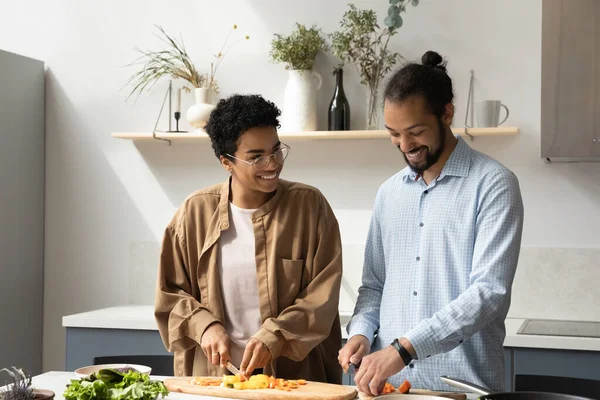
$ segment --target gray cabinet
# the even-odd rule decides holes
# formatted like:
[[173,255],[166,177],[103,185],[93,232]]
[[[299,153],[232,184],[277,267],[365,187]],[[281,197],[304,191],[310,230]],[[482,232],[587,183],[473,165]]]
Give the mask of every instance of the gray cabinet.
[[0,143],[0,304],[0,368],[12,366],[25,368],[35,375],[42,372],[42,332],[44,228],[45,99],[44,62],[0,50]]
[[600,380],[600,352],[546,349],[520,348],[513,348],[514,366],[514,375],[535,375],[554,376]]
[[165,355],[169,354],[165,348],[161,338],[157,330],[136,330],[114,329],[80,328],[67,327],[66,332],[66,371],[73,371],[81,367],[92,365],[94,357],[123,355]]
[[543,0],[542,23],[541,138],[541,156],[548,159],[600,157],[600,3],[596,0]]

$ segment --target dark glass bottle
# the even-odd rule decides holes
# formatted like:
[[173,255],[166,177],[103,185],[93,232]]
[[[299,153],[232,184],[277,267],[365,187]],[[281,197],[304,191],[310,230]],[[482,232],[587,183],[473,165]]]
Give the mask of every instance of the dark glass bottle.
[[336,77],[336,86],[334,94],[329,106],[328,113],[328,131],[346,130],[350,130],[350,108],[349,103],[345,95],[343,85],[343,68],[336,68],[334,74]]

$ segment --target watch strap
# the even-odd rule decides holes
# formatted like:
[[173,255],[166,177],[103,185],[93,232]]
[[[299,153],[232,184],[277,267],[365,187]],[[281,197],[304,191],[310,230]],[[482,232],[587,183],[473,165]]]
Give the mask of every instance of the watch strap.
[[413,358],[411,354],[406,349],[399,341],[398,339],[395,339],[391,344],[397,351],[402,359],[405,365],[407,366],[412,362]]

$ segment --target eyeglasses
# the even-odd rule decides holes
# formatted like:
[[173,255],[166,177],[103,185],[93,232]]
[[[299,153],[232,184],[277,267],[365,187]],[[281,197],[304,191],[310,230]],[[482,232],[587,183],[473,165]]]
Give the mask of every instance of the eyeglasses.
[[291,147],[281,142],[281,147],[272,154],[268,155],[261,156],[251,161],[247,161],[233,156],[227,153],[225,154],[229,157],[253,166],[257,171],[263,170],[267,168],[270,163],[271,156],[276,163],[281,164],[284,162],[288,155]]

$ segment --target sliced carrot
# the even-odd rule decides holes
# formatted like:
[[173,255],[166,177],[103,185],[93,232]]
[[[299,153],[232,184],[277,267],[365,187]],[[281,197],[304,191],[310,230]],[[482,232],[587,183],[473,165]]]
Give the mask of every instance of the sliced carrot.
[[217,378],[207,378],[197,377],[199,378],[194,378],[191,383],[195,385],[202,386],[218,386],[221,384],[222,380]]
[[395,392],[395,390],[396,390],[394,386],[387,382],[386,382],[382,391],[382,394],[387,394]]
[[399,386],[398,390],[399,392],[404,394],[408,393],[411,387],[410,381],[406,380]]
[[[282,378],[276,378],[272,376],[268,377],[268,379],[263,378],[260,383],[265,385],[259,385],[257,381],[236,382],[229,385],[229,380],[225,378],[231,378],[232,376],[227,375],[224,379],[209,377],[194,377],[188,381],[192,384],[199,386],[221,386],[232,387],[235,389],[255,389],[266,388],[284,391],[291,391],[299,388],[300,385],[306,385],[307,383],[306,379],[290,380],[286,380]],[[244,378],[240,376],[240,381]]]

